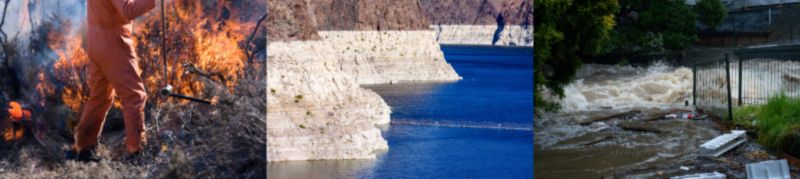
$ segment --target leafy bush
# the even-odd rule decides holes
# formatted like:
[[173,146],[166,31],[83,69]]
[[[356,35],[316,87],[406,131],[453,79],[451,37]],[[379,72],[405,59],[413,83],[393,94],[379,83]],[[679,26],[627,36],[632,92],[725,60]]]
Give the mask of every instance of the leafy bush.
[[[784,93],[778,95],[770,98],[767,104],[760,106],[747,107],[736,110],[736,117],[734,117],[734,123],[743,124],[755,127],[758,134],[757,141],[761,144],[776,150],[782,150],[788,144],[787,141],[800,130],[800,99],[787,97]],[[751,124],[755,121],[755,125]]]

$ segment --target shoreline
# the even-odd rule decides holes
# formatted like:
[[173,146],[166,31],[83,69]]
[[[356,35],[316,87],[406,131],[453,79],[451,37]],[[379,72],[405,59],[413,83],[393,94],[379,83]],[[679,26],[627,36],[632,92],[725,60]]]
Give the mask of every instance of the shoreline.
[[360,85],[437,81],[446,81],[451,82],[461,80],[451,65],[447,63],[440,48],[434,40],[432,31],[320,31],[320,40],[306,41],[273,42],[268,45],[268,83],[267,162],[286,161],[360,159],[374,159],[379,152],[388,150],[388,144],[377,127],[389,124],[391,109],[379,95]]

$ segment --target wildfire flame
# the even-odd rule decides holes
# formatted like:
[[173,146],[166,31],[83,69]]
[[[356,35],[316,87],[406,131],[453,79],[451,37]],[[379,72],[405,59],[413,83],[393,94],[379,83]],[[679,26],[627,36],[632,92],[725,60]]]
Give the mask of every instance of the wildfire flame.
[[[87,55],[81,46],[83,42],[82,38],[79,36],[67,36],[63,39],[56,35],[52,35],[53,37],[48,39],[50,40],[50,47],[55,50],[58,57],[58,59],[54,65],[54,69],[56,74],[56,78],[60,81],[65,82],[65,86],[61,95],[64,104],[74,111],[79,111],[82,104],[88,100],[88,86],[86,82],[88,80],[87,71],[87,67],[89,60]],[[63,42],[57,43],[59,40],[63,40]]]
[[8,116],[5,116],[5,120],[0,121],[4,127],[2,128],[3,132],[3,139],[6,141],[13,141],[21,139],[24,135],[24,128],[19,124],[24,120],[30,120],[31,116],[31,112],[23,108],[22,104],[17,102],[13,101],[8,104],[7,113],[8,111]]
[[[168,12],[165,17],[169,27],[166,31],[167,41],[161,41],[161,14],[157,11],[152,11],[146,16],[134,22],[133,30],[135,46],[143,74],[143,79],[149,96],[156,96],[166,80],[175,87],[173,91],[184,95],[213,98],[213,96],[202,96],[207,84],[198,78],[207,78],[199,75],[190,73],[183,64],[191,64],[198,69],[208,73],[222,74],[223,79],[215,81],[228,88],[231,93],[242,75],[247,59],[245,52],[247,36],[255,27],[255,22],[243,22],[245,18],[237,12],[237,8],[247,7],[247,3],[265,3],[246,1],[237,2],[229,1],[217,1],[175,0],[167,5]],[[54,50],[58,58],[53,67],[56,79],[64,84],[61,94],[61,99],[66,106],[77,112],[88,99],[87,72],[88,57],[83,48],[83,34],[82,29],[72,34],[70,30],[59,30],[48,35],[48,41],[50,48]],[[163,78],[163,56],[160,51],[162,43],[166,43],[169,50],[166,55],[168,59],[168,79]],[[37,85],[37,89],[42,95],[54,93],[52,86],[42,85]],[[41,83],[48,83],[46,79],[40,79]]]
[[[192,64],[201,71],[224,74],[224,85],[230,89],[234,88],[241,75],[245,60],[244,49],[238,44],[245,40],[245,34],[256,25],[252,22],[244,23],[232,17],[235,13],[231,11],[223,14],[224,9],[232,9],[229,3],[219,2],[215,8],[208,8],[202,1],[180,0],[168,5],[168,9],[174,9],[172,16],[167,16],[166,20],[169,25],[166,44],[168,48],[167,57],[170,62],[169,71],[169,80],[175,87],[175,91],[190,96],[200,96],[204,88],[204,82],[195,79],[197,74],[189,74],[187,69],[181,64]],[[139,47],[144,46],[151,52],[143,54],[156,54],[150,57],[147,69],[151,69],[154,73],[146,78],[147,86],[159,86],[164,74],[158,73],[163,68],[155,59],[160,58],[160,48],[146,45],[161,39],[151,37],[159,37],[161,20],[159,15],[150,15],[144,21],[146,25],[134,30],[140,42]],[[160,88],[150,88],[155,91]]]
[[3,132],[3,137],[5,141],[15,141],[21,139],[24,135],[24,130],[21,128],[10,127],[10,128],[5,129],[4,134]]

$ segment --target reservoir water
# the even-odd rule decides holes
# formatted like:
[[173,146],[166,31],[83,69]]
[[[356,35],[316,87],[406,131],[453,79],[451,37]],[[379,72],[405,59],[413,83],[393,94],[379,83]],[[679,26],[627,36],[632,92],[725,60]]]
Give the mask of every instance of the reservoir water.
[[268,167],[268,178],[531,178],[533,174],[533,48],[519,48],[472,46],[442,46],[446,59],[464,80],[448,83],[406,83],[387,85],[364,86],[378,93],[392,108],[392,124],[382,130],[383,137],[388,141],[390,150],[378,155],[376,160],[311,161],[270,163]]

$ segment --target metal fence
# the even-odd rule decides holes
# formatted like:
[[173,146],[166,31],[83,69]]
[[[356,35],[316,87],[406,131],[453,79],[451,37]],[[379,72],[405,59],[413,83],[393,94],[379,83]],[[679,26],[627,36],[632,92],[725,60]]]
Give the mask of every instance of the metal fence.
[[733,50],[729,53],[724,53],[724,56],[695,61],[693,65],[694,80],[693,91],[693,104],[702,110],[723,117],[732,118],[732,112],[734,108],[754,104],[764,104],[772,97],[782,93],[790,97],[800,97],[800,45],[784,45],[753,48],[745,48]]

